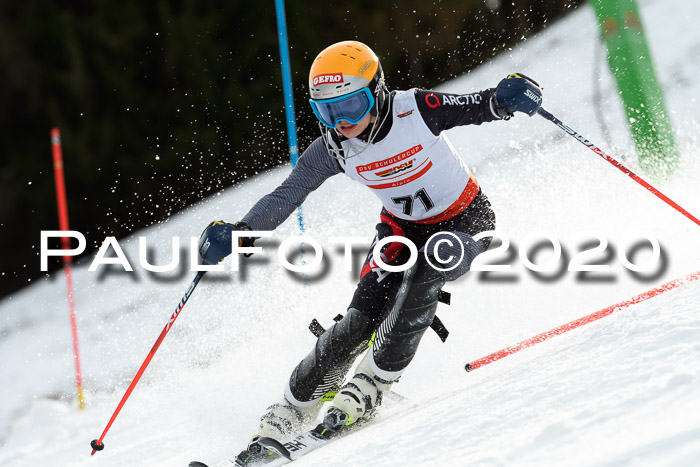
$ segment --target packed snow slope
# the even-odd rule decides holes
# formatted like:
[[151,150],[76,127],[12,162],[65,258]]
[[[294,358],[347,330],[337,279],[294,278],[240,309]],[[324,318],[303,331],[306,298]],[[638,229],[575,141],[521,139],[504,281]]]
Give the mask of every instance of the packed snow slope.
[[[699,228],[546,120],[519,115],[513,120],[451,130],[448,135],[478,177],[497,214],[497,230],[510,240],[511,272],[494,274],[472,273],[444,287],[452,294],[452,306],[440,306],[438,313],[452,334],[444,345],[430,332],[425,335],[420,350],[396,388],[409,402],[385,406],[375,424],[301,460],[299,465],[696,465],[700,464],[700,283],[691,283],[468,374],[464,363],[700,269]],[[64,279],[59,272],[0,302],[0,466],[185,466],[189,460],[218,461],[239,451],[256,428],[258,418],[267,405],[278,400],[292,367],[311,349],[315,339],[305,327],[314,316],[326,326],[348,306],[363,256],[356,253],[353,272],[345,272],[342,251],[327,240],[335,236],[372,236],[381,205],[367,190],[338,175],[327,182],[303,204],[307,233],[324,245],[322,269],[303,278],[280,267],[276,244],[297,232],[295,218],[289,219],[239,273],[231,273],[231,259],[224,262],[229,273],[208,273],[197,288],[106,437],[105,450],[90,458],[89,441],[98,437],[193,277],[191,271],[149,274],[138,263],[138,237],[146,237],[157,265],[169,262],[172,236],[182,237],[184,248],[212,219],[238,220],[260,196],[271,190],[291,171],[284,166],[239,184],[121,242],[135,272],[89,271],[85,260],[73,271],[87,409],[76,410],[70,331]],[[637,169],[612,77],[601,63],[594,63],[598,32],[591,8],[586,6],[473,72],[445,84],[441,89],[465,93],[492,86],[509,73],[520,71],[538,80],[545,90],[544,106],[572,127]],[[641,13],[682,155],[680,170],[659,188],[695,215],[700,213],[700,147],[698,143],[697,98],[700,94],[700,3],[677,0],[640,0]],[[596,235],[609,241],[608,251],[592,259],[611,264],[608,274],[533,274],[516,255],[530,233],[544,231],[560,242],[568,260]],[[616,251],[626,251],[635,264],[649,260],[651,249],[626,246],[646,235],[657,239],[662,248],[661,267],[637,277],[622,266]],[[551,249],[528,249],[534,262],[546,263]],[[602,103],[593,99],[594,77],[603,90]],[[602,118],[610,129],[609,142],[597,122]],[[488,262],[505,262],[509,255],[496,253]],[[39,268],[38,256],[29,266]]]

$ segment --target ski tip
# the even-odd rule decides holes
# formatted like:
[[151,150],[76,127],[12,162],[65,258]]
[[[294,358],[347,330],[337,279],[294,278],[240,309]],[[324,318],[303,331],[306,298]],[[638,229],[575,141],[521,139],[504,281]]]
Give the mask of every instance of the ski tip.
[[208,467],[207,465],[201,462],[195,461],[193,461],[188,464],[188,467]]
[[468,372],[472,371],[472,367],[470,363],[467,363],[465,366],[465,370]]

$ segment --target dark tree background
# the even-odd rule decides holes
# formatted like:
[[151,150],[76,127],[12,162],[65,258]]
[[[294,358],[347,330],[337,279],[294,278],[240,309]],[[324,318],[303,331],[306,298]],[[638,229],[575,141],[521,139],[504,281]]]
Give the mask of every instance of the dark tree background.
[[[109,234],[120,238],[134,230],[164,219],[179,210],[240,180],[288,160],[274,1],[177,0],[0,1],[0,245],[0,297],[20,288],[42,275],[39,266],[39,231],[58,229],[49,132],[53,125],[61,129],[71,228],[87,235],[89,253]],[[580,4],[584,0],[407,0],[391,2],[358,0],[335,5],[323,1],[287,0],[286,8],[300,148],[305,148],[319,133],[307,103],[306,79],[310,62],[327,44],[352,38],[366,43],[380,55],[390,88],[431,87],[466,72]],[[192,226],[195,235],[205,226]],[[51,269],[61,266],[56,258]]]

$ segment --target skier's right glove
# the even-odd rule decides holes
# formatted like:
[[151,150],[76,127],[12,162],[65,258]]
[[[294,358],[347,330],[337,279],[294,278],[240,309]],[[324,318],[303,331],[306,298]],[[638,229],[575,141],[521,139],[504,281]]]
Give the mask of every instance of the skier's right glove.
[[516,111],[525,113],[530,116],[534,116],[540,108],[542,101],[542,93],[538,84],[530,78],[520,73],[514,73],[499,82],[494,95],[494,103],[499,114],[504,112],[510,116]]
[[[204,264],[213,265],[221,261],[232,252],[232,237],[231,232],[235,230],[250,231],[251,229],[245,222],[237,222],[233,224],[222,221],[213,221],[207,227],[200,236],[199,247],[199,253]],[[254,245],[255,237],[239,237],[239,247],[250,247]],[[243,255],[249,257],[253,253],[248,253]]]

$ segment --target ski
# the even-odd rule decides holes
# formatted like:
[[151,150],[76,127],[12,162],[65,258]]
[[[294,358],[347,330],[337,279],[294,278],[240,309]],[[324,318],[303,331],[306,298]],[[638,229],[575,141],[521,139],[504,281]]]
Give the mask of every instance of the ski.
[[[367,425],[375,419],[376,413],[366,418],[362,418],[350,425],[344,425],[344,414],[339,414],[331,408],[327,413],[322,422],[312,429],[283,440],[261,437],[254,438],[247,448],[232,459],[228,459],[211,465],[196,461],[190,462],[188,467],[275,467],[289,463],[335,440],[359,429]],[[409,399],[393,391],[389,391],[384,394],[384,403],[391,405],[408,403]]]
[[327,415],[323,422],[312,429],[282,441],[266,437],[259,437],[252,442],[249,447],[233,459],[223,461],[211,466],[197,461],[190,462],[188,467],[256,467],[260,466],[273,467],[286,464],[292,462],[340,437],[367,425],[374,417],[361,419],[349,426],[330,423]]
[[293,461],[326,444],[332,439],[338,436],[339,432],[331,432],[324,424],[320,424],[315,428],[291,438],[283,441],[279,441],[272,438],[260,438],[258,441],[262,447],[277,454],[288,461]]

